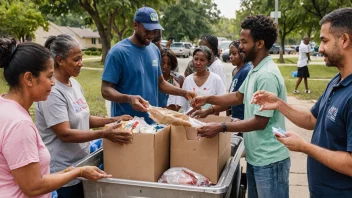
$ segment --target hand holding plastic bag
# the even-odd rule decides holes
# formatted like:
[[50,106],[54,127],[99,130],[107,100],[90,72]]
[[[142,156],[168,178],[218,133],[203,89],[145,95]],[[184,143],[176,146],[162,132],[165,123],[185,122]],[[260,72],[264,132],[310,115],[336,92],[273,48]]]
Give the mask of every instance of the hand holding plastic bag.
[[176,167],[172,168],[171,168],[165,172],[164,173],[158,181],[160,183],[179,184],[183,185],[202,186],[210,186],[211,184],[210,180],[204,176],[200,174],[194,172],[186,168]]

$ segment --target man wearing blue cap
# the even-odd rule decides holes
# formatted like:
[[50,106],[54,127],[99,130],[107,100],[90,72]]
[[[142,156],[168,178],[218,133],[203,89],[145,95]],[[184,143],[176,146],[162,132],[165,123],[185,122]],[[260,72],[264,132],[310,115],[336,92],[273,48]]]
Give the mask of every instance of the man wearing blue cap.
[[158,20],[158,16],[155,10],[149,7],[141,7],[135,14],[133,25],[134,29],[133,35],[117,43],[109,52],[107,56],[102,77],[102,94],[105,99],[112,101],[111,108],[111,116],[115,116],[119,115],[128,114],[132,116],[144,117],[149,124],[153,122],[146,112],[149,105],[158,106],[158,92],[160,91],[168,94],[182,96],[188,99],[192,99],[196,93],[186,91],[171,85],[164,80],[162,74],[160,66],[161,60],[160,51],[151,41],[156,36],[156,32],[163,29]]

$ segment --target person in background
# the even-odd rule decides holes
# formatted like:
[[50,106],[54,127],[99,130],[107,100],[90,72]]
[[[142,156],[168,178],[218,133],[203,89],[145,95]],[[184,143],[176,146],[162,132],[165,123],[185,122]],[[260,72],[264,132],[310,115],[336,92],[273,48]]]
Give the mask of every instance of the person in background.
[[[226,76],[224,67],[220,59],[216,56],[218,53],[218,40],[216,36],[212,35],[205,35],[201,37],[199,44],[199,46],[206,46],[210,49],[212,50],[212,56],[208,66],[209,71],[210,71],[220,76],[225,87],[226,87]],[[186,77],[194,72],[194,66],[192,63],[194,62],[190,62],[187,67],[185,71],[185,75]]]
[[38,44],[28,42],[19,44],[16,48],[16,41],[4,38],[0,38],[0,68],[3,68],[4,77],[9,87],[9,92],[0,96],[0,192],[1,197],[8,198],[22,198],[27,197],[50,198],[52,191],[59,188],[77,177],[83,177],[87,179],[94,180],[111,177],[96,167],[88,166],[74,168],[71,166],[55,174],[50,174],[50,154],[42,140],[37,129],[30,116],[29,110],[33,103],[39,101],[44,101],[48,98],[55,83],[53,76],[54,72],[54,62],[49,50]]
[[[80,44],[74,37],[64,34],[56,36],[50,36],[45,43],[45,47],[50,50],[55,63],[54,78],[55,76],[55,86],[52,87],[51,93],[46,101],[42,101],[35,104],[36,125],[42,138],[52,157],[50,164],[51,173],[56,173],[62,171],[67,167],[73,165],[89,155],[90,140],[105,138],[117,143],[129,143],[132,139],[132,135],[128,132],[123,132],[118,130],[119,124],[107,129],[91,130],[89,129],[103,127],[107,124],[122,120],[129,120],[133,118],[127,115],[108,118],[94,116],[90,115],[90,111],[81,86],[73,77],[77,77],[80,73],[82,65],[82,53]],[[79,180],[74,180],[57,190],[59,198],[84,197],[82,182]]]
[[299,93],[298,88],[302,80],[302,78],[304,79],[305,91],[305,93],[310,93],[310,91],[308,87],[308,82],[307,78],[311,77],[310,76],[308,68],[308,64],[310,60],[311,62],[310,56],[310,52],[309,39],[306,35],[303,40],[299,46],[299,56],[297,64],[298,71],[297,74],[298,80],[297,78],[296,85],[294,91],[295,95],[297,93]]
[[[165,49],[161,51],[162,63],[162,71],[163,77],[166,81],[175,86],[179,88],[183,86],[184,78],[183,76],[178,73],[174,71],[178,66],[178,63],[176,55],[169,49]],[[165,94],[166,93],[159,92],[159,106],[161,107],[165,107],[171,110],[176,110],[176,100],[177,96]]]
[[106,58],[102,79],[102,89],[101,87],[102,96],[106,99],[112,101],[111,108],[111,112],[112,116],[116,116],[126,114],[133,116],[143,117],[148,124],[155,122],[147,114],[149,105],[158,106],[158,95],[159,91],[167,94],[181,96],[190,99],[195,96],[195,92],[186,91],[176,87],[164,80],[161,70],[161,57],[159,49],[153,44],[150,44],[155,37],[158,31],[163,29],[158,20],[158,16],[155,10],[149,7],[141,7],[135,14],[133,25],[134,31],[132,36],[121,41],[111,48]]
[[161,45],[162,31],[163,30],[158,30],[157,29],[156,34],[155,38],[152,40],[152,44],[153,42],[157,47],[159,49],[160,53],[162,52],[163,48]]
[[220,96],[202,96],[194,98],[191,103],[192,107],[197,108],[207,103],[215,105],[230,106],[244,104],[244,120],[234,122],[210,123],[196,129],[199,136],[211,138],[222,132],[230,131],[235,132],[243,132],[246,153],[247,169],[248,198],[261,198],[272,197],[289,198],[289,172],[291,164],[289,150],[276,139],[272,132],[272,127],[279,127],[285,130],[285,120],[283,115],[278,111],[260,111],[259,106],[249,104],[254,93],[259,90],[265,90],[273,92],[286,102],[286,87],[282,76],[279,69],[269,54],[270,49],[277,38],[277,26],[271,18],[263,15],[248,16],[241,24],[240,43],[240,53],[244,58],[244,62],[252,62],[253,66],[238,91]]
[[[187,76],[182,87],[185,90],[193,91],[197,93],[197,95],[203,96],[214,95],[221,95],[226,93],[226,89],[220,77],[216,74],[212,72],[208,71],[207,67],[212,59],[213,55],[211,50],[206,46],[200,46],[194,50],[193,54],[193,58],[194,66],[195,73],[191,74],[192,75]],[[178,97],[176,102],[177,108],[177,112],[181,108],[183,108],[184,112],[189,113],[193,113],[193,111],[189,112],[190,108],[189,102],[185,98]],[[204,106],[198,108],[206,109],[211,108],[211,104],[204,104]]]
[[[237,41],[233,41],[229,46],[230,60],[233,66],[235,66],[235,67],[232,73],[233,74],[233,78],[229,89],[229,93],[238,91],[238,90],[246,78],[248,73],[250,70],[252,66],[251,62],[246,62],[246,64],[240,54],[239,48],[240,42],[238,39]],[[244,118],[244,104],[239,104],[241,105],[234,106],[228,107],[230,106],[221,106],[215,105],[210,108],[202,110],[198,110],[193,113],[191,117],[199,118],[197,117],[202,118],[206,117],[211,114],[218,113],[231,109],[231,120],[234,121],[243,120]]]
[[318,51],[323,55],[327,67],[337,67],[339,73],[329,82],[325,91],[310,111],[306,111],[296,108],[277,98],[276,94],[261,90],[254,94],[252,102],[261,106],[261,110],[277,110],[299,127],[309,130],[314,130],[310,144],[296,133],[289,131],[285,133],[286,138],[278,136],[277,139],[291,150],[304,153],[308,155],[307,166],[307,172],[310,195],[311,198],[343,198],[352,197],[352,112],[352,14],[352,8],[342,8],[333,11],[325,16],[320,21],[321,28],[320,33],[321,44]]

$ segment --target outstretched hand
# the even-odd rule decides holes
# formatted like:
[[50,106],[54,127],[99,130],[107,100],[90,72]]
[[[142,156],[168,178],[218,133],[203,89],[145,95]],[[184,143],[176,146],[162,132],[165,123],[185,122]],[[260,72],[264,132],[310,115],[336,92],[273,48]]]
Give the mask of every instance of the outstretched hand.
[[251,104],[255,104],[260,105],[260,111],[267,110],[275,110],[278,108],[280,100],[275,94],[267,91],[262,90],[258,90],[260,91],[255,92],[250,102]]

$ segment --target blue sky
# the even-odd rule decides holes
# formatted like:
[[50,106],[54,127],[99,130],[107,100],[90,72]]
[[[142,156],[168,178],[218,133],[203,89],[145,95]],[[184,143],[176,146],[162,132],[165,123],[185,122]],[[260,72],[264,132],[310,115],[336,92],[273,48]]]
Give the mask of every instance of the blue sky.
[[221,15],[226,17],[229,18],[235,18],[235,11],[239,9],[240,5],[240,0],[214,0],[214,2],[218,5],[218,9],[221,11]]

